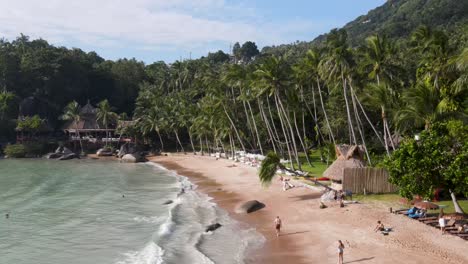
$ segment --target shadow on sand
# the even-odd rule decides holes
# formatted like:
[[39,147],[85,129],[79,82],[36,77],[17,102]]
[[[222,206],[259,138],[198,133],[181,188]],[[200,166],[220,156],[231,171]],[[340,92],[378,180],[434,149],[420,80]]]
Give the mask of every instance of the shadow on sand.
[[280,236],[286,236],[305,233],[311,232],[307,230],[308,231],[303,231],[293,232],[281,234]]
[[353,263],[361,262],[374,259],[376,257],[371,257],[367,258],[364,258],[356,260],[345,262],[344,263],[344,264]]
[[291,196],[287,198],[295,199],[295,201],[307,200],[316,199],[320,198],[322,194],[320,193],[312,193],[310,194],[294,196]]

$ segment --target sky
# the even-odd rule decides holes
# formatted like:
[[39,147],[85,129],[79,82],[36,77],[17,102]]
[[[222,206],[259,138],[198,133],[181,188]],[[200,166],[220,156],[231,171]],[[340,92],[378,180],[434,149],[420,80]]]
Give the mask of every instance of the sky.
[[235,42],[255,41],[258,47],[291,43],[297,41],[310,41],[319,35],[341,26],[374,8],[383,4],[386,0],[291,0],[287,1],[269,0],[95,0],[0,0],[0,37],[11,41],[22,33],[33,39],[42,38],[54,45],[70,48],[79,48],[87,52],[94,51],[106,59],[135,58],[149,64],[156,61],[172,62],[179,59],[196,58],[221,49],[227,53]]

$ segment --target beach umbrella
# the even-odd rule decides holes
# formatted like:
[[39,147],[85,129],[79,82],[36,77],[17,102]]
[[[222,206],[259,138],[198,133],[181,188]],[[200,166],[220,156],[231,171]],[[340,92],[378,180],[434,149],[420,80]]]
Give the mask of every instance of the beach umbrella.
[[425,201],[421,201],[423,202],[416,202],[414,205],[416,208],[429,210],[438,209],[439,207],[438,205],[431,202]]

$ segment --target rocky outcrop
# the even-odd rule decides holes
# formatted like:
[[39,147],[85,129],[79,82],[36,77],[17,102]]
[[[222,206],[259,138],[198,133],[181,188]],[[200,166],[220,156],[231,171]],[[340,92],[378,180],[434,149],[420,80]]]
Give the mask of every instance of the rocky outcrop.
[[262,203],[256,200],[253,200],[249,201],[238,204],[235,210],[236,213],[240,214],[251,213],[261,209],[265,207],[266,206]]
[[57,148],[54,153],[49,153],[45,155],[45,158],[50,159],[66,160],[75,158],[79,158],[79,155],[78,155],[74,153],[69,149],[65,147],[61,146]]
[[125,144],[121,146],[118,152],[118,157],[121,158],[127,154],[132,154],[136,152],[137,150],[136,145],[133,143],[125,143]]
[[214,231],[222,226],[221,224],[217,223],[210,225],[206,227],[205,232]]
[[69,153],[71,154],[65,154],[58,158],[58,160],[68,160],[78,158],[80,157],[78,155],[74,153]]
[[108,148],[102,148],[100,149],[96,152],[97,157],[98,156],[112,156],[113,154],[113,153],[112,149]]
[[131,163],[143,162],[146,161],[145,157],[141,155],[138,153],[135,153],[131,154],[125,154],[121,159],[122,162]]

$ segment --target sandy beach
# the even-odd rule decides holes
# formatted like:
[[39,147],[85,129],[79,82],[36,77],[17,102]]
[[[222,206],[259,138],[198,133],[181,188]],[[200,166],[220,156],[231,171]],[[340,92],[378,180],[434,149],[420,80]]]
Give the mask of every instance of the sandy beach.
[[[270,188],[263,188],[258,180],[257,169],[238,163],[223,159],[217,160],[213,157],[186,155],[152,156],[150,160],[189,178],[194,183],[198,185],[198,190],[211,196],[217,204],[229,212],[232,217],[257,229],[267,240],[263,248],[252,253],[246,258],[246,263],[285,263],[294,264],[317,263],[337,263],[337,239],[345,242],[344,263],[468,263],[468,241],[449,235],[443,235],[435,229],[400,215],[391,214],[385,206],[373,204],[351,204],[341,209],[336,203],[325,209],[319,209],[319,198],[322,193],[302,187],[297,187],[286,191],[282,190],[280,182],[276,178]],[[235,214],[234,209],[238,203],[254,199],[264,203],[266,207],[256,212],[246,215]],[[394,231],[387,236],[373,232],[377,220],[381,220],[388,227],[393,227]],[[282,235],[276,238],[273,221],[278,214],[283,222]]]

